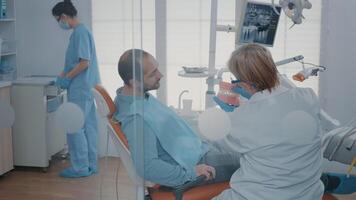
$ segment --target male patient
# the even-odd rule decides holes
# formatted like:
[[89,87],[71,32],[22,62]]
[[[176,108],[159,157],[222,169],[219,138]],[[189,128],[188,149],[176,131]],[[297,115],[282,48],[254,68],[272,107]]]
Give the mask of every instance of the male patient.
[[223,154],[209,144],[201,140],[191,128],[174,112],[166,106],[161,103],[147,91],[159,89],[159,82],[162,76],[158,69],[158,64],[154,57],[145,51],[137,49],[133,49],[125,52],[121,57],[119,61],[118,68],[119,74],[124,82],[124,86],[118,89],[115,103],[118,108],[115,118],[121,123],[121,127],[127,138],[132,156],[137,172],[146,180],[159,184],[172,187],[181,185],[188,181],[192,181],[198,176],[204,175],[208,179],[207,183],[226,181],[229,180],[234,171],[239,167],[239,162],[238,157],[230,154]]
[[[159,89],[159,82],[162,76],[158,69],[158,64],[154,57],[145,51],[138,49],[132,49],[125,52],[120,58],[118,65],[118,71],[120,76],[124,82],[124,86],[118,89],[115,101],[118,111],[114,117],[121,123],[121,127],[128,140],[129,146],[134,164],[139,175],[145,179],[157,184],[174,187],[184,184],[185,182],[195,180],[196,177],[203,175],[207,178],[206,184],[231,180],[229,179],[239,166],[239,155],[233,155],[219,151],[218,148],[204,141],[191,129],[189,125],[174,112],[151,95],[147,91]],[[322,179],[325,186],[326,192],[330,192],[342,194],[353,193],[356,189],[356,182],[354,177],[350,179],[346,179],[345,175],[335,174],[323,174]]]

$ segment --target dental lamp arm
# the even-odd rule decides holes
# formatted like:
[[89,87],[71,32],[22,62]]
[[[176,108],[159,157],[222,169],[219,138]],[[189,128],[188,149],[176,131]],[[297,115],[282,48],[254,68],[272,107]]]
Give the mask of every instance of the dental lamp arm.
[[[308,76],[317,76],[318,74],[318,72],[322,72],[326,70],[326,68],[327,67],[314,65],[310,63],[304,63],[306,64],[310,64],[314,66],[315,67],[306,68],[294,75],[293,74],[293,79],[297,81],[303,82],[306,79],[310,77]],[[304,59],[305,58],[301,55],[299,55],[297,56],[279,61],[275,63],[276,65],[277,66],[278,66],[290,63],[296,61],[302,62],[300,60]],[[303,61],[302,63],[304,64]]]
[[300,55],[290,58],[282,60],[275,62],[275,65],[278,66],[287,64],[293,62],[298,61],[304,59],[304,56]]

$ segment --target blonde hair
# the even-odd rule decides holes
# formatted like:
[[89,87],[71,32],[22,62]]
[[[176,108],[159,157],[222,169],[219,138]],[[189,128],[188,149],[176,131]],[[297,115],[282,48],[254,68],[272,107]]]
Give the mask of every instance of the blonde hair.
[[264,47],[260,45],[256,44],[248,44],[239,48],[232,53],[228,63],[229,70],[233,73],[235,77],[256,87],[257,90],[261,91],[267,89],[271,92],[273,88],[279,85],[278,71],[273,60],[270,52]]

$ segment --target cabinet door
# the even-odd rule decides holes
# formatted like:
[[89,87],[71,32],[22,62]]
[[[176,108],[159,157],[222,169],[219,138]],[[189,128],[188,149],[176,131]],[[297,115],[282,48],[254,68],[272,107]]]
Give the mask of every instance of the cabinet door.
[[2,155],[0,155],[1,159],[2,159],[0,163],[1,163],[2,166],[0,168],[0,174],[6,173],[12,169],[13,169],[13,160],[12,145],[12,141],[11,128],[2,128],[1,130],[0,128],[1,139],[0,146],[1,150],[0,151]]
[[[12,141],[12,132],[11,128],[1,128],[0,131],[0,175],[9,171],[14,168],[13,167],[13,162]],[[5,102],[10,104],[10,87],[2,87],[4,88],[0,88],[0,99]]]
[[43,85],[19,84],[13,84],[11,92],[11,102],[15,111],[15,122],[12,128],[13,150],[14,165],[17,166],[40,167],[48,167],[49,164],[47,156],[46,136],[45,132],[46,122],[46,98],[44,95],[44,89]]

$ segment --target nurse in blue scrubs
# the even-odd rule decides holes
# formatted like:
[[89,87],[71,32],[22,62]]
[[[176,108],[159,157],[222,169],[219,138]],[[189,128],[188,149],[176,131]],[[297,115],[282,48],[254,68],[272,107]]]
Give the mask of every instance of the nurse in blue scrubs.
[[97,151],[98,135],[98,131],[95,106],[93,97],[91,93],[91,88],[100,83],[100,78],[97,61],[95,46],[92,34],[83,23],[82,25],[77,17],[77,11],[70,0],[65,0],[56,4],[52,9],[52,13],[61,28],[68,31],[72,29],[72,32],[66,52],[64,69],[57,79],[56,84],[63,89],[67,89],[68,101],[74,103],[80,107],[83,112],[85,118],[85,122],[83,128],[77,132],[67,134],[67,141],[71,162],[71,166],[61,171],[59,175],[63,177],[70,178],[82,177],[89,176],[98,172]]

